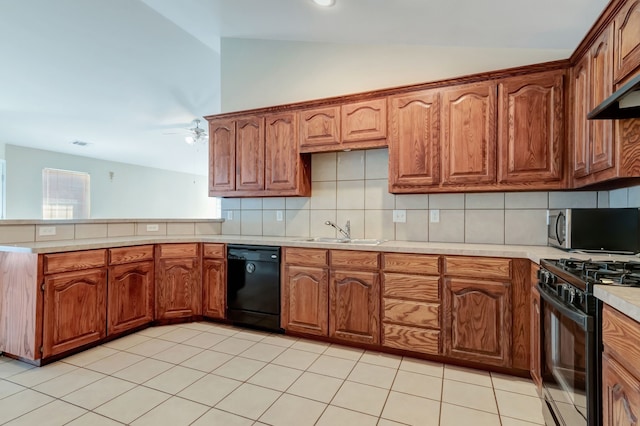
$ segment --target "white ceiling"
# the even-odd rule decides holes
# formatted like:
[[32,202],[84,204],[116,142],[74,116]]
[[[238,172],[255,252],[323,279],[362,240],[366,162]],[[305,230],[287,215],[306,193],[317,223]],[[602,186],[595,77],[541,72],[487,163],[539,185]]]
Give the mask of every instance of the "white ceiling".
[[[162,134],[188,125],[193,118],[218,112],[220,108],[220,37],[359,43],[562,49],[574,49],[605,6],[606,0],[337,0],[336,7],[323,9],[303,0],[0,0],[0,142],[191,173],[206,174],[206,146],[186,146],[181,134]],[[75,140],[88,141],[90,145],[83,148],[70,144]]]

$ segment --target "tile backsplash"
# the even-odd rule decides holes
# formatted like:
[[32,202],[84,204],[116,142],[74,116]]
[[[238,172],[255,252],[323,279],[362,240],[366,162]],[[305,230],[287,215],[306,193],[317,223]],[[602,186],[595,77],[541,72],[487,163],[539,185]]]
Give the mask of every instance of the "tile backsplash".
[[[350,219],[352,236],[356,238],[374,238],[390,240],[505,244],[546,245],[546,210],[550,208],[609,207],[620,207],[618,200],[624,199],[625,203],[637,199],[640,203],[640,190],[631,188],[623,194],[605,191],[538,192],[446,194],[416,194],[396,195],[388,193],[388,149],[316,154],[312,154],[312,197],[228,199],[222,201],[223,219],[222,234],[306,237],[336,237],[336,230],[324,224],[328,219],[342,226]],[[406,223],[393,223],[393,209],[406,211]],[[432,220],[431,212],[437,213],[438,221]]]

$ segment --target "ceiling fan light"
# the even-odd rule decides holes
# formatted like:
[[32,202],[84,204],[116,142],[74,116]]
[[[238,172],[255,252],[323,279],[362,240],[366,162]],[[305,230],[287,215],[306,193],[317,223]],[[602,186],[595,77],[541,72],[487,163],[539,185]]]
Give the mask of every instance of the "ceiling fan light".
[[186,136],[185,138],[185,142],[190,145],[193,145],[195,142],[195,138],[192,136]]
[[314,3],[320,6],[327,7],[333,6],[334,5],[336,0],[313,0]]

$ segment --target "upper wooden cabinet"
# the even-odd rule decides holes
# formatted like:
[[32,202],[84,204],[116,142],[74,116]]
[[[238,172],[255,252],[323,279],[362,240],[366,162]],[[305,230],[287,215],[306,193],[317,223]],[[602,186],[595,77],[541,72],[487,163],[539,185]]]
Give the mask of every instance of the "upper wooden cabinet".
[[[350,144],[364,141],[379,140],[387,139],[387,101],[385,97],[379,99],[369,100],[360,102],[350,103],[342,106],[342,140],[346,147]],[[386,143],[381,144],[386,146]]]
[[265,189],[268,193],[283,195],[308,195],[310,189],[309,170],[305,165],[304,159],[298,153],[298,142],[297,113],[286,113],[267,115],[266,120]]
[[511,184],[530,185],[535,188],[561,188],[563,183],[564,109],[564,70],[560,70],[504,79],[499,83],[498,106],[498,180],[499,184]]
[[339,148],[341,141],[341,109],[338,105],[333,107],[319,108],[299,112],[300,132],[300,152],[317,152],[330,151]]
[[622,81],[640,66],[640,0],[628,1],[618,13],[615,18],[614,24],[615,32],[615,61],[614,72],[615,82],[618,83]]
[[587,115],[590,111],[590,87],[591,83],[590,76],[590,56],[588,51],[571,71],[571,85],[573,110],[571,131],[573,145],[572,172],[574,179],[584,177],[588,175],[590,170],[589,161],[589,150],[590,124],[587,120]]
[[210,196],[217,195],[223,192],[235,191],[235,180],[236,176],[235,171],[236,157],[235,152],[236,148],[235,135],[236,129],[234,120],[217,120],[209,122],[209,188]]
[[235,170],[236,178],[236,191],[259,191],[264,189],[265,144],[264,127],[264,120],[259,117],[250,117],[236,120],[236,166]]

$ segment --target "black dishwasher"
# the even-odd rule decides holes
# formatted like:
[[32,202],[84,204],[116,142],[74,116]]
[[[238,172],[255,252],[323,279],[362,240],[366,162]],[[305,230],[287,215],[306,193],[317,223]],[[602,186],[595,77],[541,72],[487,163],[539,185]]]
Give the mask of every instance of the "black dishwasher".
[[236,324],[279,332],[283,331],[280,327],[280,247],[241,245],[227,245],[228,272],[227,277],[227,318]]

